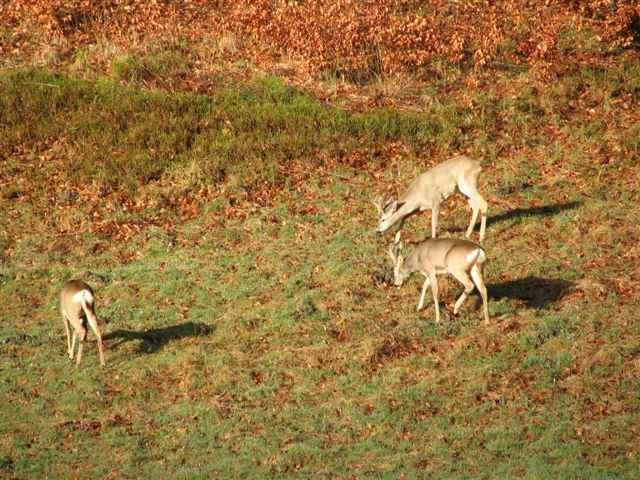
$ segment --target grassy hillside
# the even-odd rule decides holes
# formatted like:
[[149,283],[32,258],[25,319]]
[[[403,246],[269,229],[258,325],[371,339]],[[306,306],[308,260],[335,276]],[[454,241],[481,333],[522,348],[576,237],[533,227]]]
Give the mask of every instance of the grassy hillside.
[[[639,197],[638,193],[640,66],[635,57],[620,53],[605,67],[583,66],[542,85],[528,71],[509,71],[472,89],[456,82],[460,74],[414,85],[420,109],[362,108],[359,114],[323,102],[273,76],[253,72],[241,81],[218,80],[206,96],[178,89],[147,89],[150,78],[168,77],[175,59],[153,64],[148,53],[132,52],[103,69],[78,69],[77,59],[36,69],[29,63],[0,71],[0,386],[0,473],[6,478],[267,478],[635,478],[640,464]],[[370,200],[378,194],[399,192],[414,175],[461,151],[483,160],[481,187],[491,207],[486,240],[491,326],[485,327],[474,295],[459,314],[435,325],[431,305],[419,314],[415,310],[422,281],[415,276],[401,290],[389,285],[386,248],[392,239],[372,233],[378,217]],[[107,367],[100,369],[92,336],[79,369],[67,359],[57,296],[65,279],[80,275],[95,287],[107,348]],[[442,206],[441,233],[461,237],[471,212],[458,196]],[[429,214],[409,219],[404,236],[416,242],[428,234]],[[440,299],[449,312],[461,286],[442,278]]]

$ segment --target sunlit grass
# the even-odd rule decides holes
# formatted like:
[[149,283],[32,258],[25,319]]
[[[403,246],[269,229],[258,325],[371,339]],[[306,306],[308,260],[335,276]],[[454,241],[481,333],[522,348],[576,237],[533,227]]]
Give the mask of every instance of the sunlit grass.
[[[495,92],[475,95],[476,109],[446,98],[421,114],[377,110],[355,114],[329,107],[271,77],[226,89],[214,97],[143,90],[106,80],[93,83],[39,71],[2,72],[0,112],[2,194],[0,198],[0,297],[3,319],[0,329],[1,383],[6,399],[0,411],[0,472],[10,478],[54,477],[303,478],[424,478],[634,478],[638,468],[635,426],[639,409],[637,300],[627,283],[637,246],[634,218],[640,214],[629,178],[638,155],[630,133],[607,130],[599,120],[563,113],[562,91],[573,91],[573,82],[541,94],[527,89],[497,103]],[[421,282],[414,277],[401,289],[376,283],[376,274],[388,269],[385,250],[391,239],[373,235],[376,213],[369,200],[378,193],[402,189],[413,175],[466,144],[485,162],[480,186],[490,202],[486,270],[492,325],[484,327],[476,298],[469,298],[460,315],[434,324],[432,305],[415,312]],[[107,367],[99,369],[94,341],[88,343],[80,369],[67,359],[56,297],[64,280],[80,275],[95,287],[107,345]],[[458,237],[470,214],[464,201],[450,199],[442,212],[442,234]],[[626,149],[611,165],[593,163],[589,154],[602,138]],[[406,240],[422,240],[428,231],[429,215],[417,215],[406,223]],[[605,97],[614,91],[602,77],[587,72],[574,83],[588,82]],[[454,300],[461,286],[442,279],[442,310]],[[393,141],[408,146],[408,152],[390,163],[383,152]],[[618,88],[633,89],[630,72],[617,74]],[[499,155],[504,145],[519,150],[517,155]],[[551,133],[538,127],[543,117]],[[559,131],[567,143],[555,141]]]

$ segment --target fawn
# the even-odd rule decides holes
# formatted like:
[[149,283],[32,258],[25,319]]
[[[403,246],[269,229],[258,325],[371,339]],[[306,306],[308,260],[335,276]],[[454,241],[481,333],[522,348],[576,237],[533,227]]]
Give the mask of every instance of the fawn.
[[487,302],[487,291],[483,279],[483,266],[487,259],[486,255],[482,247],[468,240],[460,239],[441,238],[439,239],[428,239],[417,245],[411,253],[405,258],[399,252],[395,253],[393,245],[388,251],[394,265],[394,284],[400,287],[413,272],[421,272],[426,277],[422,290],[417,310],[421,310],[424,304],[424,299],[427,287],[431,286],[435,306],[436,322],[440,322],[437,278],[438,274],[450,274],[463,284],[465,289],[456,302],[454,308],[455,316],[468,296],[476,286],[482,298],[485,324],[489,324],[489,318]]

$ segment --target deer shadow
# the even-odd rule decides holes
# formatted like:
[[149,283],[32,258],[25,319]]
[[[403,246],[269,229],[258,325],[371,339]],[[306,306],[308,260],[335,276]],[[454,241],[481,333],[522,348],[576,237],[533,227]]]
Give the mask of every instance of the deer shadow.
[[560,299],[575,288],[575,283],[573,282],[561,279],[548,279],[531,276],[523,278],[499,283],[488,284],[487,287],[489,297],[496,300],[507,298],[521,301],[530,308],[541,309]]
[[518,208],[501,213],[487,218],[487,226],[514,218],[534,216],[552,216],[564,211],[574,209],[580,206],[583,203],[580,201],[573,201],[565,203],[559,203],[534,207],[522,208]]
[[189,337],[208,336],[216,330],[214,326],[201,323],[186,322],[181,324],[160,328],[141,331],[121,330],[116,330],[107,334],[102,338],[105,340],[118,340],[112,345],[110,345],[110,349],[114,349],[127,342],[136,340],[140,340],[141,342],[137,349],[139,353],[155,353],[162,349],[165,345],[171,341]]
[[[488,217],[486,223],[487,227],[500,222],[516,218],[536,216],[552,216],[566,210],[570,210],[578,207],[583,203],[580,201],[571,201],[571,202],[546,205],[534,207],[518,208]],[[459,232],[467,230],[463,227],[459,226],[453,226],[446,229],[451,232]],[[475,229],[477,230],[478,226],[476,223]]]

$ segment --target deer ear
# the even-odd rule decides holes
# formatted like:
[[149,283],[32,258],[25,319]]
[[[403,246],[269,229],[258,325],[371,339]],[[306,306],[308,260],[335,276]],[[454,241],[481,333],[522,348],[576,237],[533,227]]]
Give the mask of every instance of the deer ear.
[[385,212],[389,211],[394,212],[396,211],[398,207],[398,203],[397,200],[394,200],[390,199],[385,206],[384,209]]

